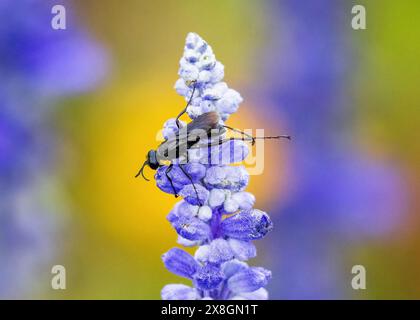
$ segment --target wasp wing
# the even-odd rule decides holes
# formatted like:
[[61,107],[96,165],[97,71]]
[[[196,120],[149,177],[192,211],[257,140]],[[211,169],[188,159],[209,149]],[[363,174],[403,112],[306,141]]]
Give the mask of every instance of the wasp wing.
[[218,123],[219,125],[220,118],[217,112],[212,111],[212,112],[205,113],[199,116],[195,119],[189,123],[188,123],[186,128],[188,133],[194,130],[198,129],[203,130],[207,132],[210,132],[210,130],[218,128]]
[[[182,128],[175,134],[171,136],[158,147],[158,154],[161,160],[173,160],[178,158],[187,154],[187,150],[195,145],[199,142],[206,139],[210,136],[219,136],[225,132],[224,128],[219,126],[219,122],[220,118],[217,112],[209,112],[199,116]],[[218,129],[212,131],[211,129]]]
[[162,160],[168,160],[170,161],[178,158],[183,155],[187,153],[188,144],[187,135],[181,136],[177,135],[173,135],[159,145],[157,149],[158,157]]

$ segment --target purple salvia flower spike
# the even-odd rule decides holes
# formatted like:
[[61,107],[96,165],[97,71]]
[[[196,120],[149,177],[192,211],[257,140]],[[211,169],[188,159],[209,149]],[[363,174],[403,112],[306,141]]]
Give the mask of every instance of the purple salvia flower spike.
[[[253,208],[255,197],[250,193],[244,191],[249,181],[249,175],[244,166],[231,166],[231,164],[243,161],[249,153],[248,144],[235,140],[218,145],[188,149],[188,162],[180,167],[179,162],[174,161],[172,168],[168,174],[173,185],[166,176],[167,165],[159,168],[155,176],[157,186],[163,191],[171,194],[175,193],[185,198],[174,206],[167,218],[178,234],[178,243],[188,247],[199,245],[193,257],[181,249],[174,248],[163,256],[163,260],[169,271],[192,280],[193,287],[179,284],[168,284],[162,290],[161,295],[164,300],[204,299],[208,300],[243,299],[268,300],[268,292],[263,288],[271,277],[271,272],[263,268],[251,267],[245,262],[257,256],[256,248],[251,241],[264,237],[272,228],[272,222],[265,212]],[[227,120],[231,114],[237,111],[242,98],[238,92],[229,88],[223,80],[224,74],[224,67],[216,58],[210,46],[195,33],[188,33],[186,41],[184,54],[180,61],[179,78],[175,84],[176,91],[188,101],[195,92],[186,111],[190,118],[194,119],[207,112],[217,112],[220,118],[220,124]],[[174,119],[169,119],[164,125],[163,136],[167,139],[179,130]]]

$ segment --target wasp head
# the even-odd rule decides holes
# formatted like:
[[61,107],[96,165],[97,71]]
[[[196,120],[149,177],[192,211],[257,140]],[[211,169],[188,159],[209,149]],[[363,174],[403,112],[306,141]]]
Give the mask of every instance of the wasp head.
[[148,181],[150,180],[146,178],[143,172],[146,165],[150,167],[151,169],[155,170],[159,168],[160,166],[160,165],[157,159],[156,151],[154,150],[150,150],[147,154],[146,159],[139,171],[136,175],[135,177],[137,177],[141,174],[144,179]]

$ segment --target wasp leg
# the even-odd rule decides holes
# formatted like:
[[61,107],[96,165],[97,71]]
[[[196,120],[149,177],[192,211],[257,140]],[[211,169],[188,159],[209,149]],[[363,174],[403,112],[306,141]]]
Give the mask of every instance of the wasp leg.
[[231,138],[220,139],[216,141],[211,141],[207,143],[200,144],[196,144],[189,148],[192,149],[203,148],[216,146],[221,145],[227,142],[232,141],[236,141],[234,140],[241,141],[249,141],[251,142],[255,140],[253,139],[259,139],[256,137],[240,137],[242,138],[236,137],[229,137]]
[[253,136],[242,131],[238,129],[234,128],[224,125],[223,126],[223,127],[237,133],[239,133],[244,137],[250,138],[252,142],[252,145],[256,144],[255,143],[255,137],[253,137]]
[[231,141],[248,141],[254,144],[256,140],[261,139],[274,139],[285,138],[291,140],[290,136],[270,136],[258,137],[254,137],[250,136],[252,137],[233,137],[222,139],[220,139],[216,141],[210,141],[209,143],[197,144],[194,145],[190,147],[190,149],[207,148],[224,144],[225,143]]
[[196,194],[197,199],[201,207],[203,205],[200,200],[199,195],[198,197],[198,192],[193,181],[191,176],[187,173],[185,169],[184,169],[182,164],[179,164],[179,166],[182,171],[189,179],[190,180]]
[[172,169],[173,168],[173,164],[170,164],[167,168],[165,172],[165,174],[168,180],[169,181],[174,193],[176,199],[179,195],[177,193],[175,188],[174,187],[173,182],[171,177],[170,179],[169,173]]
[[192,82],[194,83],[192,93],[190,97],[186,106],[185,107],[176,118],[176,122],[178,129],[180,128],[180,124],[179,119],[186,111],[188,107],[191,103],[196,89],[196,85],[197,81],[196,80]]

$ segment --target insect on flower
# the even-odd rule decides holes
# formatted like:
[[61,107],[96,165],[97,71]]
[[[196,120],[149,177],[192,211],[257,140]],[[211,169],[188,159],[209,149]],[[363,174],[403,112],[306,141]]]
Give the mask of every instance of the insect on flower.
[[[244,166],[231,165],[245,159],[249,152],[248,142],[253,145],[257,139],[269,139],[290,138],[289,136],[257,137],[224,125],[230,115],[236,112],[243,100],[239,92],[231,88],[223,81],[225,67],[216,58],[210,45],[195,33],[189,33],[186,38],[184,53],[180,61],[179,78],[174,87],[177,92],[189,102],[176,118],[168,119],[164,124],[162,133],[165,140],[154,150],[150,150],[142,167],[136,176],[142,175],[146,179],[143,172],[146,166],[156,170],[155,178],[157,187],[164,192],[184,197],[167,215],[167,219],[178,235],[178,244],[188,247],[199,246],[193,256],[179,248],[172,248],[161,257],[166,268],[171,272],[192,281],[192,287],[182,284],[167,284],[162,288],[161,297],[165,300],[184,300],[201,299],[234,300],[239,299],[262,300],[268,299],[268,291],[264,288],[271,277],[271,271],[264,268],[251,266],[246,261],[257,256],[257,249],[252,242],[266,236],[273,228],[273,223],[266,212],[254,208],[255,196],[245,190],[249,180],[249,175]],[[185,113],[193,120],[185,125],[179,118]]]
[[[179,119],[186,111],[192,100],[196,87],[196,81],[192,81],[193,87],[191,96],[186,106],[176,118],[176,123],[178,131],[161,143],[156,150],[150,150],[147,154],[146,159],[136,176],[142,175],[145,180],[149,181],[144,174],[144,168],[148,165],[151,169],[156,170],[169,162],[165,174],[173,190],[175,197],[179,197],[169,174],[172,169],[174,164],[178,165],[181,170],[190,181],[194,188],[198,200],[199,198],[198,193],[192,178],[183,166],[188,163],[188,150],[199,148],[209,148],[213,146],[221,145],[227,142],[236,140],[249,141],[254,145],[257,139],[276,139],[285,138],[291,140],[290,136],[286,135],[256,137],[234,128],[221,124],[220,117],[218,113],[214,111],[207,112],[200,115],[185,126],[181,126]],[[233,132],[241,134],[241,137],[223,137],[227,129]]]

